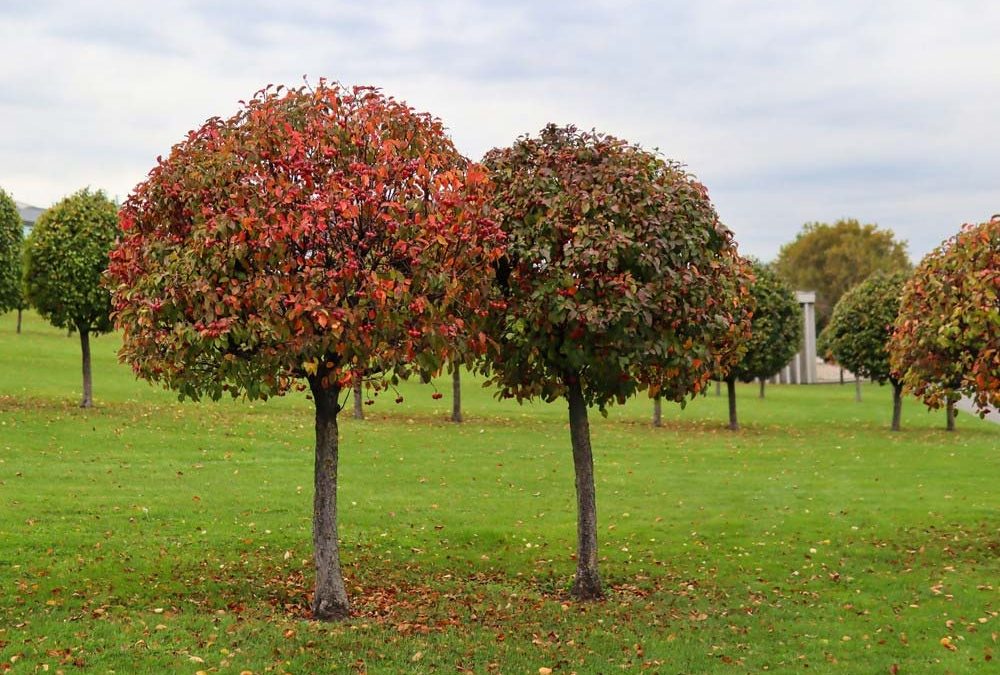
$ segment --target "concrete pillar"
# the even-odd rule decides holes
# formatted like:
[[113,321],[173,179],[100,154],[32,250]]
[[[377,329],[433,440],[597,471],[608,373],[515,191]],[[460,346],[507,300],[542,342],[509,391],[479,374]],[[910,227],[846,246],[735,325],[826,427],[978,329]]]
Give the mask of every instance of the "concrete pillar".
[[817,379],[816,360],[817,355],[816,348],[815,292],[796,291],[796,298],[802,308],[804,325],[802,345],[798,357],[800,368],[800,383],[815,383]]

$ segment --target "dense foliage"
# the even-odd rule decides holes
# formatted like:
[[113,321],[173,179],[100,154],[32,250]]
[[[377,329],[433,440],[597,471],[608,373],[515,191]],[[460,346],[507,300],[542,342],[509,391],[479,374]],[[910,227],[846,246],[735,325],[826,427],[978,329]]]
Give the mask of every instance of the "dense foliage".
[[746,342],[746,353],[728,372],[738,379],[748,382],[756,378],[767,378],[774,375],[787,365],[799,348],[803,329],[802,312],[793,290],[767,265],[755,261],[751,264],[754,280],[749,287],[754,307],[749,338]]
[[892,232],[872,224],[863,225],[854,219],[846,219],[830,224],[817,222],[807,223],[795,239],[781,248],[774,264],[776,272],[798,290],[817,291],[816,306],[817,324],[821,330],[830,319],[834,307],[845,292],[877,271],[909,271],[911,267],[904,242],[896,241]]
[[116,324],[123,330],[122,356],[142,378],[158,381],[188,397],[219,397],[224,391],[255,398],[285,393],[297,378],[306,378],[316,405],[317,452],[314,514],[317,578],[314,612],[320,619],[346,616],[348,604],[340,572],[336,530],[337,415],[341,406],[338,395],[360,377],[378,385],[415,371],[426,377],[439,370],[448,357],[483,350],[488,338],[474,326],[487,311],[492,288],[492,263],[501,251],[503,235],[485,213],[490,194],[485,171],[462,160],[438,121],[368,87],[348,89],[321,81],[315,89],[263,90],[230,119],[211,119],[172,149],[128,199],[121,212],[122,239],[110,265]]
[[906,387],[931,407],[938,407],[960,393],[971,397],[980,411],[1000,408],[1000,216],[980,224],[964,226],[961,231],[924,257],[904,289],[891,346],[891,367],[902,379]]
[[901,380],[894,375],[890,366],[888,346],[899,311],[900,299],[908,274],[903,272],[889,274],[877,272],[842,296],[834,310],[832,317],[823,334],[824,344],[838,363],[860,377],[872,379],[882,384],[890,382],[894,390],[894,405],[893,430],[899,430],[899,398],[901,391]]
[[507,304],[494,313],[499,348],[488,367],[501,395],[518,399],[567,397],[578,500],[578,563],[573,592],[580,598],[595,598],[603,593],[597,569],[596,508],[587,406],[604,407],[644,389],[675,401],[701,389],[712,373],[732,365],[749,328],[749,273],[734,244],[731,232],[720,223],[704,188],[678,165],[610,136],[550,125],[537,138],[521,137],[509,148],[493,150],[485,158],[497,187],[494,209],[508,237],[508,250],[498,267],[498,282]]
[[22,271],[23,225],[14,200],[0,188],[0,314],[22,307]]

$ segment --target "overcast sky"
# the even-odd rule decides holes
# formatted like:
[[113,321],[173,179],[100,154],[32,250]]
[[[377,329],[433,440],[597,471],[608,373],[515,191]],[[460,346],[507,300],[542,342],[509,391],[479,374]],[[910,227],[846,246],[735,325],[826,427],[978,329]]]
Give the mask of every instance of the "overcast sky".
[[596,129],[633,141],[685,163],[708,187],[722,218],[735,232],[743,252],[768,260],[808,222],[853,217],[894,230],[916,260],[967,222],[981,222],[1000,210],[1000,3],[994,1],[796,0],[754,2],[747,0],[551,0],[413,1],[397,0],[122,2],[0,0],[0,186],[20,201],[44,207],[82,187],[100,188],[122,200],[171,146],[210,116],[230,117],[243,100],[268,83],[298,85],[305,76],[372,85],[444,120],[460,150],[472,159],[552,122]]

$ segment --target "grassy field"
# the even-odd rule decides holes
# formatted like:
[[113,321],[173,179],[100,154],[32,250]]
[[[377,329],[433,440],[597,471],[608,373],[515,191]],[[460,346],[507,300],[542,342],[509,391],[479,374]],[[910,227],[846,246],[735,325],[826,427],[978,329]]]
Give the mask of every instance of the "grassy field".
[[606,602],[579,605],[568,598],[575,542],[574,492],[565,406],[500,403],[469,379],[464,391],[466,424],[448,423],[450,383],[438,385],[446,397],[433,401],[429,385],[405,385],[402,405],[383,394],[362,423],[342,416],[340,505],[344,561],[355,616],[338,626],[309,621],[312,424],[310,403],[300,394],[268,402],[178,403],[173,395],[137,381],[115,359],[115,336],[94,340],[96,409],[79,410],[79,343],[29,315],[19,336],[9,315],[0,317],[0,671],[132,673],[501,672],[704,672],[996,673],[1000,649],[1000,427],[962,414],[955,434],[943,432],[944,415],[906,400],[901,433],[889,433],[890,390],[867,385],[862,404],[855,403],[853,386],[772,386],[761,401],[752,385],[739,389],[742,432],[728,432],[724,399],[708,394],[682,409],[665,405],[665,427],[649,427],[650,402],[641,399],[592,418]]

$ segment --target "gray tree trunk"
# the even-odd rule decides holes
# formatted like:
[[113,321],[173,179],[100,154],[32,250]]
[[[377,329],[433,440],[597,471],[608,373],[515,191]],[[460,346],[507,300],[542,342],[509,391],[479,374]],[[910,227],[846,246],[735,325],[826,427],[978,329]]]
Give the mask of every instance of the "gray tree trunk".
[[653,398],[653,407],[652,426],[657,427],[662,427],[662,397],[658,395]]
[[363,408],[363,394],[362,383],[359,377],[354,381],[353,390],[353,418],[357,420],[363,420],[365,416]]
[[859,376],[855,376],[855,402],[862,402],[862,395],[861,380]]
[[762,377],[763,378],[759,378],[759,398],[765,398],[765,389],[766,379]]
[[313,617],[320,620],[340,620],[349,616],[349,602],[341,570],[337,526],[337,497],[339,446],[337,415],[339,411],[339,388],[335,386],[324,388],[320,376],[310,376],[309,381],[315,405],[315,423],[316,443],[315,448],[313,538],[316,575],[316,587],[312,605]]
[[946,430],[950,432],[954,432],[956,427],[955,424],[956,411],[955,404],[956,400],[950,397],[947,399],[946,412]]
[[716,380],[715,383],[715,395],[721,397],[721,380]]
[[902,383],[894,380],[890,380],[893,392],[893,413],[891,431],[900,431],[902,400]]
[[572,592],[577,599],[588,600],[601,598],[603,594],[598,568],[597,545],[597,514],[592,452],[587,408],[578,378],[571,376],[572,382],[567,382],[571,439],[574,464],[578,514],[578,536],[577,569]]
[[844,368],[841,366],[839,369],[839,381],[842,386],[845,382],[844,372]]
[[728,397],[729,419],[729,429],[735,431],[740,429],[737,416],[736,389],[736,381],[734,376],[726,379]]
[[462,423],[463,419],[462,415],[461,392],[461,384],[460,367],[455,363],[452,378],[452,410],[451,421],[457,423]]
[[17,308],[17,316],[16,333],[19,334],[22,332],[22,316],[23,312],[22,308]]
[[82,399],[80,405],[81,408],[89,408],[93,406],[92,391],[92,378],[91,357],[89,329],[85,327],[78,327],[81,345],[82,361],[83,393]]

